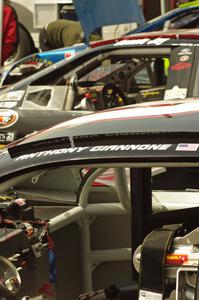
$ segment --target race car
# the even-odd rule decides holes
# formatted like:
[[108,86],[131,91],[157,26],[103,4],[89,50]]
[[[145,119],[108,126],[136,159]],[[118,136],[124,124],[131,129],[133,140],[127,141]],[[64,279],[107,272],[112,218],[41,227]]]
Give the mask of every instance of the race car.
[[[198,239],[198,229],[199,195],[198,191],[199,173],[199,152],[198,125],[199,99],[162,101],[132,105],[100,112],[58,124],[15,142],[0,152],[0,200],[1,224],[0,255],[10,262],[15,273],[1,272],[0,295],[6,299],[20,299],[25,295],[36,296],[44,293],[48,299],[129,299],[148,297],[171,299],[176,292],[178,299],[194,299],[197,294],[199,258]],[[34,241],[42,242],[41,237],[48,237],[46,251],[38,257],[34,257],[35,264],[29,265],[23,250],[27,248],[22,245],[23,239],[33,239],[33,233],[37,234],[37,226],[44,226]],[[48,262],[45,254],[49,252],[54,254],[54,259]],[[21,277],[21,289],[15,286]],[[17,228],[20,233],[7,236],[9,232],[16,233]],[[32,249],[33,243],[27,249]]]
[[[189,31],[164,33],[160,32],[134,35],[127,38],[122,38],[106,45],[99,43],[94,49],[86,50],[68,61],[62,61],[55,64],[2,90],[0,94],[0,144],[5,145],[32,132],[54,124],[60,121],[70,119],[78,115],[129,104],[164,99],[174,99],[198,96],[197,73],[197,66],[198,40],[199,36],[197,31]],[[168,70],[168,61],[171,65]]]
[[[8,83],[12,83],[22,78],[38,71],[61,60],[70,58],[89,47],[85,44],[78,44],[73,46],[55,50],[44,52],[35,53],[12,63],[7,65],[0,70],[0,85],[4,85]],[[145,32],[158,31],[158,30],[177,29],[184,28],[182,29],[197,28],[199,24],[199,6],[195,5],[192,7],[178,8],[168,12],[164,15],[149,21],[142,26],[140,26],[126,34],[129,35]],[[17,75],[12,81],[12,73],[16,73]],[[95,47],[95,43],[90,43],[91,48]],[[9,80],[6,78],[9,77]]]

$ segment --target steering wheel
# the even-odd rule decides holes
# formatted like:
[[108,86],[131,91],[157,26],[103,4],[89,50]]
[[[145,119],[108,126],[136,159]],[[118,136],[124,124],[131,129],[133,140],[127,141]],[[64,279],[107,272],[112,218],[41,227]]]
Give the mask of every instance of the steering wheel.
[[129,104],[127,99],[121,89],[114,84],[110,83],[107,84],[106,83],[102,89],[101,93],[104,109],[112,108],[121,106],[128,105]]

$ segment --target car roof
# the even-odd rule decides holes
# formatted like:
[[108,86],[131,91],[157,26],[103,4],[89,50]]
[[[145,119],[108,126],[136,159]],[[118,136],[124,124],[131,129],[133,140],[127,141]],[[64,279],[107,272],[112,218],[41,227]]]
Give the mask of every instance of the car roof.
[[71,145],[76,146],[80,144],[93,144],[97,143],[100,136],[103,142],[105,142],[107,136],[110,142],[111,135],[134,135],[138,138],[142,137],[145,133],[150,139],[154,134],[158,137],[162,138],[174,133],[180,133],[187,134],[199,132],[198,122],[199,118],[199,98],[187,100],[158,101],[125,106],[96,113],[91,114],[60,123],[50,128],[45,129],[31,135],[13,144],[8,148],[16,147],[20,145],[30,145],[42,141],[46,141],[47,144],[49,140],[65,138],[69,138]]
[[171,30],[164,32],[161,31],[145,33],[141,33],[130,36],[127,36],[111,40],[100,41],[93,44],[90,46],[94,49],[87,49],[74,56],[68,60],[63,60],[56,63],[38,72],[23,79],[18,82],[11,85],[0,91],[0,96],[8,92],[23,88],[33,81],[47,75],[51,72],[53,72],[63,67],[63,69],[67,65],[71,64],[71,69],[75,60],[76,63],[79,59],[81,65],[81,60],[84,55],[89,55],[92,53],[111,50],[112,49],[116,49],[116,47],[135,47],[133,48],[142,47],[160,47],[158,46],[169,47],[176,46],[180,45],[185,46],[189,44],[199,44],[199,29],[191,29],[189,30]]
[[194,11],[198,11],[199,10],[199,6],[197,5],[192,6],[183,8],[179,7],[175,9],[171,10],[164,14],[150,20],[146,23],[145,24],[134,29],[128,33],[126,34],[132,34],[138,32],[144,32],[155,30],[156,28],[161,26],[165,24],[163,23],[168,20],[173,20],[177,17],[184,14]]
[[128,106],[96,113],[65,122],[30,135],[11,144],[0,152],[0,182],[25,173],[30,169],[34,171],[41,168],[47,168],[67,165],[101,167],[115,165],[122,166],[127,162],[133,166],[188,166],[199,166],[199,129],[198,125],[199,113],[199,99],[189,99],[191,100],[163,101]]
[[180,42],[180,40],[186,39],[190,40],[190,42],[193,40],[198,40],[199,38],[199,30],[198,28],[195,28],[191,29],[171,29],[164,31],[156,31],[137,33],[126,36],[123,36],[119,38],[110,40],[106,40],[97,42],[91,44],[92,49],[93,48],[104,45],[108,45],[112,43],[116,43],[123,40],[132,40],[149,38],[150,39],[163,38],[167,38],[171,40],[175,40]]

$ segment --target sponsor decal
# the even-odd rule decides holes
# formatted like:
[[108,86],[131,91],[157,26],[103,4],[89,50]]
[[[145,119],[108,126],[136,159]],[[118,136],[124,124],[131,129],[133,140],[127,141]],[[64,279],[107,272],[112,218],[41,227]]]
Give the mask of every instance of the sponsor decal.
[[2,133],[0,131],[0,142],[2,143],[6,143],[13,142],[15,139],[15,134],[14,132],[10,132]]
[[128,45],[145,45],[143,44],[152,45],[160,45],[169,40],[171,39],[169,38],[158,38],[154,39],[145,38],[141,39],[127,40],[122,40],[114,44],[114,46],[118,46],[119,45],[123,46]]
[[161,93],[158,91],[148,91],[146,92],[142,92],[143,97],[145,98],[158,95]]
[[72,51],[66,51],[68,52],[64,53],[64,57],[67,59],[71,58],[72,57],[76,55],[74,54],[76,54],[74,50]]
[[178,59],[182,62],[189,60],[189,56],[187,55],[183,55]]
[[4,102],[0,102],[0,108],[9,108],[9,109],[13,108],[17,106],[17,102],[15,101],[9,102],[11,101],[6,101]]
[[16,123],[18,119],[18,113],[16,111],[7,109],[2,109],[0,112],[0,128],[7,128]]
[[91,152],[95,152],[118,151],[133,151],[137,150],[139,151],[143,151],[148,150],[146,151],[153,150],[151,151],[158,150],[163,151],[168,149],[171,145],[171,144],[139,144],[135,145],[119,145],[101,146],[96,146],[92,147],[89,151]]
[[183,50],[182,48],[178,54],[179,55],[191,55],[192,53],[191,49],[189,48],[183,48]]
[[165,91],[164,100],[182,99],[186,98],[187,93],[187,89],[185,88],[179,88],[177,85],[172,88],[173,89],[167,90]]
[[34,64],[36,66],[37,63],[37,68],[39,68],[44,64],[46,64],[46,66],[49,66],[53,64],[53,62],[48,59],[44,58],[46,57],[43,58],[37,55],[32,55],[34,56],[30,57],[29,58],[24,60],[23,63],[24,64]]
[[141,45],[145,44],[150,40],[146,38],[142,38],[144,39],[127,40],[122,40],[118,42],[113,46],[116,46],[121,45],[121,46],[125,45],[123,46],[128,45]]
[[134,145],[116,145],[98,146],[90,147],[92,148],[87,147],[83,147],[65,148],[57,149],[53,150],[49,150],[38,152],[27,154],[22,155],[16,158],[15,157],[15,161],[24,160],[41,157],[57,155],[75,153],[80,153],[86,150],[90,152],[101,152],[122,151],[165,151],[173,145],[171,144],[136,144]]
[[15,101],[20,101],[24,95],[25,94],[25,90],[19,90],[17,91],[13,91],[0,95],[0,101],[10,101],[8,100]]
[[167,254],[166,256],[165,263],[171,265],[181,265],[186,262],[188,261],[188,255],[186,254]]
[[169,40],[171,39],[169,38],[157,38],[153,40],[151,40],[148,42],[147,43],[147,44],[152,45],[160,45],[164,43]]
[[15,159],[16,161],[21,160],[25,160],[35,158],[48,156],[64,154],[71,153],[79,153],[89,147],[76,147],[74,148],[66,148],[51,150],[44,151],[38,152],[27,154],[22,155],[18,157]]
[[163,299],[163,295],[159,293],[148,291],[140,289],[139,294],[139,300],[161,300]]
[[15,133],[11,132],[8,132],[6,135],[6,142],[11,142],[15,140]]
[[199,147],[199,144],[189,143],[181,143],[177,145],[176,151],[197,151]]
[[185,62],[180,62],[176,63],[176,64],[171,66],[171,70],[176,71],[181,71],[187,69],[191,67],[191,63]]
[[4,133],[0,133],[0,142],[5,142],[6,140],[6,134]]

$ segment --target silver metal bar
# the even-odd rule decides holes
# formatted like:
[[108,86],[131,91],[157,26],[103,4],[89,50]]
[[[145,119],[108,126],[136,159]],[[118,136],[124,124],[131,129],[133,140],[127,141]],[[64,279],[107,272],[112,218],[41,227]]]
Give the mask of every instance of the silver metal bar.
[[90,254],[90,259],[91,259],[93,263],[116,261],[126,261],[131,260],[131,248],[122,248],[118,249],[114,249],[100,250],[91,251]]
[[86,208],[85,207],[86,214],[90,216],[94,216],[117,215],[127,215],[129,214],[127,210],[119,203],[100,203],[96,204],[88,204]]
[[82,256],[83,276],[83,288],[85,292],[89,292],[93,290],[92,270],[93,269],[92,262],[91,262],[89,254],[91,250],[90,245],[90,226],[89,222],[88,217],[84,216],[81,221],[80,232],[81,236],[81,240],[82,252],[81,251]]
[[130,212],[131,209],[130,196],[127,179],[127,177],[126,173],[125,168],[118,168],[114,169],[114,170],[116,182],[117,193],[121,204],[126,210]]
[[83,189],[82,189],[79,201],[79,205],[84,208],[86,208],[88,204],[87,202],[88,198],[88,195],[90,190],[89,188],[93,182],[96,178],[104,173],[107,169],[108,168],[99,168],[99,169],[89,176],[88,180],[87,181],[83,187]]
[[178,268],[176,275],[176,300],[178,300],[182,298],[183,297],[179,297],[180,291],[180,273],[183,272],[196,272],[198,271],[198,267],[182,267]]
[[75,207],[51,219],[49,223],[49,231],[52,232],[53,232],[75,221],[78,222],[83,215],[84,215],[84,211],[82,207]]

